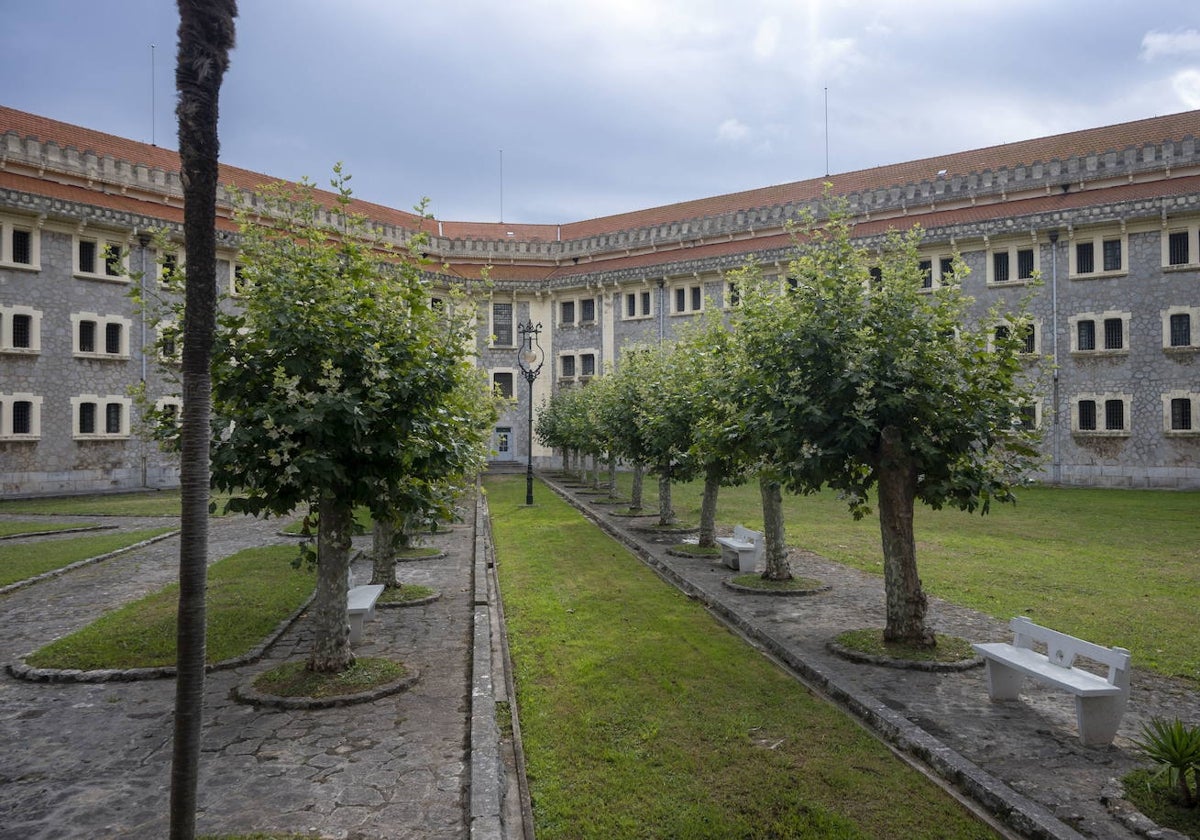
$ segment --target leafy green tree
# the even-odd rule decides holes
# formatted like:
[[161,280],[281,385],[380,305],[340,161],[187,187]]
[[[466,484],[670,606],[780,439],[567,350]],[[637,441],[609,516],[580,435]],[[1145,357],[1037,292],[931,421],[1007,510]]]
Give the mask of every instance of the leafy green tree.
[[743,321],[746,357],[760,387],[745,390],[747,424],[787,489],[806,493],[823,483],[844,494],[856,516],[865,514],[869,491],[877,492],[888,613],[884,639],[929,647],[937,643],[925,620],[928,603],[917,572],[913,519],[916,500],[937,509],[947,505],[986,513],[993,501],[1013,502],[1013,489],[1036,462],[1036,433],[1016,421],[1022,408],[1034,403],[1035,393],[1022,356],[1021,328],[996,333],[996,323],[1025,324],[1024,302],[1013,312],[990,311],[982,318],[971,317],[971,303],[957,281],[967,270],[961,263],[940,288],[925,292],[917,249],[921,231],[890,235],[877,259],[853,243],[846,209],[835,204],[823,225],[810,225],[789,271],[790,286],[775,294],[772,306],[751,307],[752,315]]
[[186,282],[185,340],[182,357],[183,382],[181,484],[180,590],[177,626],[177,671],[169,821],[172,840],[191,840],[194,835],[206,650],[206,590],[208,551],[209,431],[211,404],[210,364],[216,313],[216,194],[219,172],[218,105],[221,85],[235,39],[236,0],[177,0],[180,17],[176,74],[178,133],[184,198],[184,237],[190,265]]
[[253,209],[241,208],[243,286],[236,313],[224,316],[214,359],[215,438],[212,461],[214,486],[233,494],[228,507],[235,511],[281,515],[305,505],[318,512],[317,588],[312,611],[315,636],[307,667],[316,672],[338,672],[353,663],[345,618],[352,512],[356,505],[367,506],[376,520],[409,508],[428,491],[428,473],[456,460],[447,454],[456,420],[447,407],[460,387],[469,345],[465,319],[449,319],[431,304],[431,290],[416,258],[419,236],[408,254],[393,254],[350,209],[349,179],[337,167],[332,200],[309,184],[264,187]]

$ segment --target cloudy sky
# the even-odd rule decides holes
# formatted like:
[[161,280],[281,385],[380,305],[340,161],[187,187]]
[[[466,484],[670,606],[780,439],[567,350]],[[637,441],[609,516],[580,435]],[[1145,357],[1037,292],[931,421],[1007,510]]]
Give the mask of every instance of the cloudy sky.
[[[224,162],[281,177],[326,182],[334,162],[343,161],[359,197],[407,210],[425,195],[439,219],[551,223],[566,222],[1200,107],[1200,3],[1195,0],[617,0],[444,0],[416,4],[397,0],[241,0],[236,47],[222,92],[220,130]],[[0,103],[157,145],[176,148],[173,77],[177,17],[171,0],[43,0],[9,4],[0,31]]]

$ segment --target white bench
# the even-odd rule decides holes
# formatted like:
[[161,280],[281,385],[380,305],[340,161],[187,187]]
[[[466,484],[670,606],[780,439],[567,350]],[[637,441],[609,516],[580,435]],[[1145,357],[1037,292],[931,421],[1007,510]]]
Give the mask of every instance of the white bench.
[[744,572],[761,572],[764,553],[763,533],[748,529],[739,524],[734,527],[733,537],[719,537],[715,540],[721,547],[722,562],[731,569]]
[[[1108,648],[1037,625],[1027,618],[1019,617],[1011,621],[1014,638],[1013,644],[999,643],[974,644],[973,648],[985,659],[989,698],[993,700],[1016,699],[1024,677],[1028,676],[1069,693],[1075,696],[1077,723],[1081,742],[1086,745],[1103,745],[1112,743],[1129,698],[1130,674],[1130,652],[1122,648]],[[1108,667],[1107,678],[1073,666],[1079,656]],[[1046,655],[1033,650],[1035,644],[1045,644]]]
[[349,641],[352,646],[358,644],[362,638],[364,623],[374,618],[376,602],[384,590],[384,585],[378,584],[369,584],[357,586],[352,586],[352,575],[348,580],[349,586],[347,594],[347,612],[349,624]]

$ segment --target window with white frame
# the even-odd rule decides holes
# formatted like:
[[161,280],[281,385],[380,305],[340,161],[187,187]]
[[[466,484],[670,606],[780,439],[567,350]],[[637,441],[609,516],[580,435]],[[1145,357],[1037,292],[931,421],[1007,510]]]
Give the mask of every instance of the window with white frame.
[[579,299],[579,324],[584,325],[593,324],[596,320],[597,301],[593,296]]
[[584,378],[596,376],[596,356],[594,352],[584,352],[579,355],[579,375]]
[[77,277],[91,279],[101,279],[120,282],[129,282],[128,253],[121,240],[115,237],[77,235],[74,240],[75,248],[74,272]]
[[576,323],[576,304],[575,300],[565,300],[560,302],[559,310],[560,314],[559,322],[561,326],[574,326]]
[[13,393],[11,394],[0,394],[0,439],[11,441],[36,440],[41,437],[41,410],[43,397],[29,393]]
[[1023,355],[1037,355],[1040,351],[1040,338],[1041,330],[1039,321],[1030,321],[1015,327],[1008,323],[998,324],[994,329],[995,339],[1006,339],[1015,333],[1022,341],[1021,347],[1017,351]]
[[736,307],[740,304],[741,298],[741,292],[736,281],[726,281],[724,287],[723,303],[726,308],[731,308]]
[[1031,245],[1027,246],[1013,244],[1006,246],[997,246],[990,249],[987,264],[987,280],[988,284],[1025,283],[1034,279],[1039,268],[1039,250]]
[[130,354],[129,347],[130,334],[132,323],[129,319],[118,316],[103,316],[90,312],[81,312],[71,314],[73,337],[73,351],[75,356],[100,359],[128,359]]
[[0,353],[35,354],[40,353],[41,328],[42,312],[31,307],[18,305],[10,306],[0,305]]
[[73,438],[79,440],[123,439],[130,437],[130,419],[132,402],[130,398],[117,395],[102,396],[93,394],[86,394],[71,398],[73,425]]
[[498,370],[493,372],[493,390],[501,396],[507,399],[512,399],[514,396],[514,374],[511,370],[505,371]]
[[1172,307],[1161,312],[1162,320],[1163,349],[1178,351],[1190,351],[1198,348],[1197,339],[1197,329],[1200,325],[1200,307]]
[[622,316],[624,320],[632,320],[652,317],[654,310],[653,302],[654,296],[648,288],[624,293],[624,305],[622,309]]
[[182,421],[182,398],[174,395],[157,399],[155,403],[155,411],[165,420],[169,420],[178,426]]
[[692,314],[703,310],[703,287],[699,283],[672,285],[671,292],[672,308],[671,315],[677,315]]
[[1072,432],[1085,435],[1110,436],[1125,436],[1129,434],[1131,418],[1130,411],[1132,399],[1130,395],[1124,394],[1108,393],[1104,394],[1082,394],[1072,401]]
[[164,321],[156,324],[158,358],[161,362],[176,364],[182,362],[182,336],[180,327],[174,321]]
[[1200,434],[1200,425],[1197,412],[1200,407],[1200,393],[1181,390],[1174,390],[1162,394],[1163,416],[1163,424],[1164,432],[1169,435],[1195,435]]
[[0,267],[36,270],[40,270],[40,231],[34,221],[17,218],[0,218]]
[[171,250],[159,253],[157,263],[157,275],[160,285],[169,286],[178,282],[181,276],[181,271],[183,264],[181,251]]
[[1129,326],[1131,317],[1130,312],[1109,311],[1102,313],[1081,313],[1068,318],[1068,323],[1072,353],[1123,354],[1128,352],[1130,340]]
[[572,354],[565,354],[560,357],[560,378],[565,379],[573,379],[576,375],[576,357]]
[[1199,224],[1191,224],[1186,226],[1172,226],[1163,231],[1161,239],[1162,256],[1161,263],[1164,268],[1195,268],[1200,266],[1200,241],[1198,237]]
[[229,288],[229,292],[232,297],[241,297],[246,293],[247,289],[248,280],[245,267],[235,261],[230,261]]
[[1041,419],[1042,407],[1040,401],[1036,401],[1032,403],[1019,405],[1015,407],[1013,422],[1014,427],[1029,430],[1041,429]]
[[1073,240],[1073,247],[1069,249],[1069,274],[1073,277],[1107,276],[1127,272],[1126,256],[1128,247],[1126,234],[1098,234],[1093,236],[1076,236]]
[[513,347],[513,303],[507,303],[493,302],[491,308],[491,324],[492,346],[497,347]]

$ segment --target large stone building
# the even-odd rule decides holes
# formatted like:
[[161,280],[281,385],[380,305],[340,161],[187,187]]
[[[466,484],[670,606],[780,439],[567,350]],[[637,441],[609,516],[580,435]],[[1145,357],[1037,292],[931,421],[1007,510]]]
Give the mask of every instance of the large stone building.
[[[1047,387],[1027,418],[1044,429],[1045,467],[1039,479],[1071,485],[1200,488],[1200,149],[1200,110],[559,225],[441,222],[361,201],[357,206],[399,244],[418,227],[428,232],[439,284],[468,285],[479,302],[478,355],[498,386],[519,398],[495,430],[495,457],[524,459],[530,445],[524,430],[528,391],[515,362],[521,321],[540,323],[547,365],[532,389],[535,406],[557,388],[584,382],[618,362],[622,346],[669,337],[677,325],[707,307],[731,305],[726,273],[753,255],[770,274],[785,275],[790,241],[784,225],[820,201],[827,181],[856,214],[855,234],[870,246],[890,229],[922,225],[927,283],[935,287],[957,252],[972,270],[964,283],[980,309],[1034,291],[1034,328],[1028,339],[1030,374],[1040,373]],[[139,434],[138,405],[129,392],[142,381],[152,403],[177,400],[155,357],[153,329],[131,304],[131,286],[154,288],[161,266],[150,232],[181,236],[182,204],[178,157],[171,151],[0,107],[0,494],[11,496],[172,485],[178,476],[173,462]],[[237,237],[224,194],[218,219],[222,280],[232,291],[237,276]],[[270,178],[224,166],[221,184],[248,188]],[[551,455],[534,444],[533,456],[543,463]],[[486,265],[491,283],[475,283]]]

